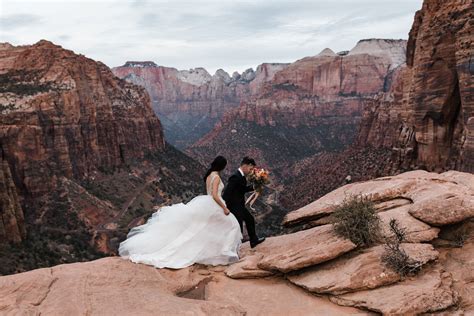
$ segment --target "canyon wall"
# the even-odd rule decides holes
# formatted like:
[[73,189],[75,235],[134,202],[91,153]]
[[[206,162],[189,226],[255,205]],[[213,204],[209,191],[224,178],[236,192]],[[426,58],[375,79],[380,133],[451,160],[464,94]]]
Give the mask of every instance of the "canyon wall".
[[[410,34],[407,49],[407,67],[398,78],[398,90],[385,95],[377,102],[368,108],[359,140],[360,145],[386,146],[394,150],[394,163],[392,168],[394,172],[408,169],[421,168],[432,171],[455,169],[474,172],[474,141],[473,60],[474,51],[472,30],[473,26],[473,1],[441,1],[431,0],[424,2],[422,10],[417,11]],[[379,135],[387,135],[383,140]]]
[[113,68],[113,72],[119,77],[146,88],[152,100],[153,108],[162,121],[167,141],[182,149],[186,148],[212,129],[218,120],[229,110],[238,107],[241,101],[248,98],[259,90],[261,85],[270,80],[278,70],[284,68],[286,64],[269,63],[260,65],[256,71],[249,69],[241,74],[236,72],[231,76],[222,69],[217,70],[215,74],[211,75],[203,68],[198,68],[187,70],[178,70],[174,68],[159,66],[152,62],[133,62],[129,61],[120,67]]
[[216,154],[223,154],[236,164],[242,155],[248,154],[255,157],[261,165],[270,167],[281,177],[291,177],[287,168],[298,161],[322,152],[340,151],[348,147],[354,140],[366,103],[391,88],[394,78],[404,63],[404,58],[406,41],[397,40],[370,39],[361,41],[347,54],[337,54],[328,49],[323,50],[319,55],[304,58],[289,65],[276,73],[273,79],[263,85],[257,95],[243,101],[239,107],[226,114],[213,130],[189,148],[187,152],[203,163],[210,161]]
[[201,191],[203,167],[165,142],[160,121],[152,109],[150,99],[145,89],[116,77],[106,65],[43,40],[33,45],[15,46],[6,43],[0,44],[0,188],[0,275],[61,263],[95,259],[106,253],[114,253],[119,241],[124,238],[128,230],[155,211],[154,207],[179,201],[185,201]]
[[9,163],[16,182],[21,192],[30,196],[38,196],[47,192],[54,186],[53,176],[61,175],[80,180],[88,177],[100,169],[114,169],[138,158],[143,158],[146,152],[164,149],[164,140],[159,119],[153,113],[148,96],[144,89],[117,79],[106,66],[45,41],[41,41],[34,45],[13,47],[4,44],[0,50],[0,80],[2,84],[0,94],[1,113],[0,120],[0,139],[2,143],[5,158]]
[[[473,148],[474,136],[473,89],[473,55],[474,50],[472,33],[473,25],[473,1],[445,1],[427,0],[420,11],[416,13],[407,46],[407,65],[398,68],[391,76],[392,83],[389,89],[372,99],[366,100],[359,131],[352,146],[341,153],[318,155],[300,162],[294,166],[296,176],[288,182],[280,198],[283,205],[291,209],[300,207],[342,185],[348,181],[361,181],[384,175],[390,175],[414,169],[425,169],[430,171],[459,170],[474,173]],[[307,177],[308,172],[314,177]]]

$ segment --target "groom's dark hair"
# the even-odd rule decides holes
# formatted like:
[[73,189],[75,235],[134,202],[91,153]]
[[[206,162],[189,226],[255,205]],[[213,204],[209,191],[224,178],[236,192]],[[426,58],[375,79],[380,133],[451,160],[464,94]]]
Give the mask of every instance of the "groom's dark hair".
[[245,165],[244,164],[256,166],[256,164],[255,160],[251,158],[246,156],[246,157],[243,158],[241,162],[241,165]]

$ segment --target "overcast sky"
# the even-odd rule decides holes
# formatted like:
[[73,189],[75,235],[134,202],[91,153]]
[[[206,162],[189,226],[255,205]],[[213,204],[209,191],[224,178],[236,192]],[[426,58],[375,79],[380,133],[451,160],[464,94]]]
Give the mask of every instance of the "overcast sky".
[[407,39],[416,10],[421,8],[422,0],[318,0],[302,1],[256,0],[249,1],[227,0],[200,1],[120,0],[49,0],[0,0],[0,41],[18,45],[34,43],[41,39],[47,39],[66,48],[103,62],[111,67],[121,65],[128,60],[152,60],[158,64],[183,69],[204,67],[212,74],[220,67],[231,73],[236,70],[240,72],[264,62],[291,62],[306,56],[315,55],[327,46],[337,52],[351,49],[361,38],[380,38]]

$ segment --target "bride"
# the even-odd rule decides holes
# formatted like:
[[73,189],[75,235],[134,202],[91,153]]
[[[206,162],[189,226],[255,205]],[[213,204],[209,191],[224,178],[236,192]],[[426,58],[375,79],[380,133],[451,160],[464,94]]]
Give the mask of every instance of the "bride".
[[131,229],[125,241],[120,244],[119,255],[136,263],[141,263],[154,266],[158,268],[170,268],[177,269],[186,267],[196,263],[211,265],[224,265],[239,261],[238,252],[241,243],[242,235],[238,221],[230,212],[221,196],[224,185],[220,177],[220,173],[227,165],[226,158],[219,156],[215,158],[205,176],[207,195],[199,195],[186,204],[181,203],[163,207],[151,216],[146,224]]

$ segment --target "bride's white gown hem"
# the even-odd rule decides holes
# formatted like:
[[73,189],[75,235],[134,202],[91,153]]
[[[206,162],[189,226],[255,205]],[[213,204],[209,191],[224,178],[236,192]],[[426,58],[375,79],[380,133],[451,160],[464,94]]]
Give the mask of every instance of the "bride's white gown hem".
[[[177,269],[186,267],[196,263],[211,265],[226,265],[239,260],[238,251],[241,244],[242,234],[237,220],[233,214],[225,215],[222,208],[216,202],[211,195],[211,185],[218,173],[211,173],[210,184],[207,188],[207,195],[199,195],[186,204],[181,203],[163,207],[152,215],[146,224],[131,229],[125,241],[120,244],[119,255],[136,263],[141,263],[154,266],[158,268],[170,268]],[[224,186],[219,179],[218,193],[220,197]]]

